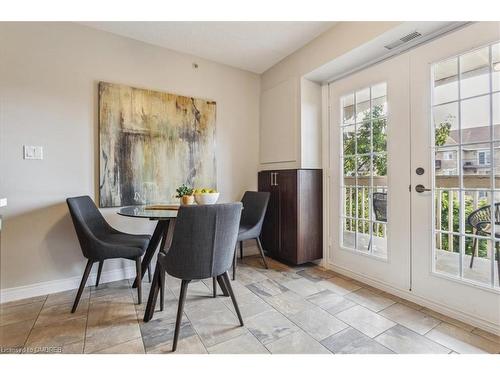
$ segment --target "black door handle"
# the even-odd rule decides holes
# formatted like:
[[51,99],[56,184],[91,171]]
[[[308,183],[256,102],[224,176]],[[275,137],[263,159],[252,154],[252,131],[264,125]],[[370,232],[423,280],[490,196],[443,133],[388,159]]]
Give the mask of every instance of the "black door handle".
[[426,188],[421,184],[419,184],[415,186],[415,190],[419,193],[422,193],[426,191],[431,191],[431,189]]

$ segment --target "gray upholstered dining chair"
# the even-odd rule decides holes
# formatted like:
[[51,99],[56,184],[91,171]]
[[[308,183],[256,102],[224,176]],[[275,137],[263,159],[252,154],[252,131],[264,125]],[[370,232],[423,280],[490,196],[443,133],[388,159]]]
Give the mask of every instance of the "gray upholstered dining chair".
[[[172,351],[176,350],[188,285],[193,280],[199,280],[209,278],[215,278],[219,281],[220,285],[231,298],[241,326],[243,326],[243,321],[230,282],[227,272],[231,267],[238,231],[242,207],[241,203],[228,203],[224,204],[193,206],[181,206],[178,212],[171,245],[166,253],[160,252],[157,263],[160,268],[160,272],[165,272],[172,276],[182,280],[181,285]],[[164,284],[164,278],[160,277],[161,283]]]
[[[241,201],[243,205],[243,209],[241,217],[237,242],[239,243],[240,253],[240,258],[243,259],[243,241],[252,239],[256,240],[266,270],[268,267],[260,239],[260,236],[270,196],[270,192],[264,192],[246,191]],[[232,271],[233,275],[232,277],[234,281],[236,277],[236,250],[234,253]],[[217,294],[217,285],[215,277],[213,280],[213,297],[215,298]]]
[[69,210],[77,235],[83,255],[88,260],[71,312],[75,312],[92,267],[95,262],[99,262],[96,284],[98,286],[103,264],[106,259],[124,258],[134,260],[136,264],[136,268],[138,284],[138,303],[141,304],[141,257],[144,253],[148,245],[150,239],[150,235],[136,235],[120,232],[111,227],[106,221],[92,200],[89,196],[80,196],[67,199]]
[[[268,267],[260,239],[260,235],[270,196],[270,192],[264,192],[246,191],[243,196],[242,200],[243,208],[238,235],[238,239],[240,250],[240,258],[243,259],[243,241],[252,239],[256,240],[265,268],[267,269]],[[236,267],[236,251],[233,261],[233,280],[235,279]]]

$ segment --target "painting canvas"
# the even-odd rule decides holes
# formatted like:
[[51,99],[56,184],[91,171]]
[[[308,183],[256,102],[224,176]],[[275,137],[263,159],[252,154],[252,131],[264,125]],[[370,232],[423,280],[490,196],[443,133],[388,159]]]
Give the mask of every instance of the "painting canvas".
[[100,82],[99,89],[100,207],[111,207],[155,203],[171,203],[175,201],[175,189],[182,184],[195,187],[205,187],[216,188],[215,134],[216,118],[216,105],[214,101],[131,87],[112,83]]

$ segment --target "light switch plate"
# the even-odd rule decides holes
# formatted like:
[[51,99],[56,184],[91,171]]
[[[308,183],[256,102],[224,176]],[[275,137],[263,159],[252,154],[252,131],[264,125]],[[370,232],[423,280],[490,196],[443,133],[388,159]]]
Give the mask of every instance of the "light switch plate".
[[24,153],[23,153],[25,161],[26,160],[42,160],[43,158],[43,148],[42,146],[38,146],[24,145],[23,148]]

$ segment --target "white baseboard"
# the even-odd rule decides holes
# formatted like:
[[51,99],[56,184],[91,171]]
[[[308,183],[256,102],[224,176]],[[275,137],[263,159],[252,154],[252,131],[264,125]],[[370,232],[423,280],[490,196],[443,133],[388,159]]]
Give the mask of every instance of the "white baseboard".
[[[12,288],[2,289],[0,291],[0,303],[8,302],[33,297],[60,292],[78,288],[81,281],[81,276],[79,276],[70,278],[50,281]],[[116,281],[134,277],[135,275],[135,267],[125,267],[102,272],[100,283]],[[245,242],[244,245],[244,256],[259,254],[259,250],[254,244]],[[95,270],[89,275],[89,279],[86,285],[95,285],[97,271]]]
[[322,266],[343,275],[370,285],[384,291],[433,310],[450,317],[500,336],[500,331],[497,324],[471,315],[434,301],[414,294],[406,290],[402,290],[385,283],[351,271],[342,267],[336,266],[323,261]]
[[[12,288],[0,289],[0,303],[12,301],[49,294],[70,290],[78,288],[81,281],[81,276],[79,276],[70,278],[50,281]],[[119,268],[107,271],[102,271],[100,283],[116,281],[134,277],[135,275],[135,266],[133,267],[127,267]],[[95,285],[97,273],[97,270],[90,274],[86,285]]]

